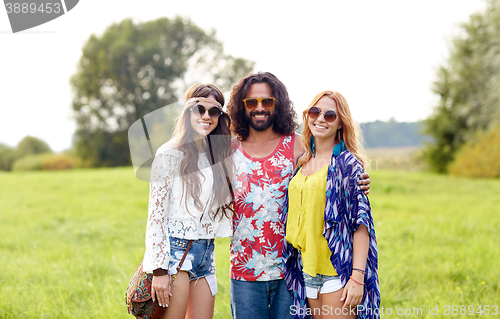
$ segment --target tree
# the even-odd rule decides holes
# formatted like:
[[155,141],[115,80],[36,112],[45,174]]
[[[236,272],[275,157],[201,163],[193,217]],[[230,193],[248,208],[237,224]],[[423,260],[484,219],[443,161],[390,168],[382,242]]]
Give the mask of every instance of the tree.
[[16,151],[12,148],[6,145],[2,144],[0,144],[0,170],[5,171],[10,171],[14,162],[16,158]]
[[426,149],[426,156],[431,167],[435,170],[441,172],[446,172],[449,165],[454,159],[456,152],[467,142],[474,142],[479,132],[485,132],[491,130],[500,123],[500,0],[489,0],[487,10],[483,13],[473,14],[468,22],[462,24],[460,34],[452,40],[448,62],[439,68],[437,74],[437,79],[434,84],[433,91],[440,96],[440,101],[433,114],[424,123],[426,133],[434,137],[434,143],[428,145]]
[[27,136],[18,143],[16,151],[16,157],[19,158],[23,157],[27,155],[46,153],[52,153],[52,151],[47,143],[35,137]]
[[[226,90],[234,83],[252,70],[254,63],[243,59],[223,54],[223,45],[215,37],[215,31],[207,33],[185,18],[177,17],[173,19],[162,18],[144,23],[134,23],[130,18],[112,25],[100,36],[92,35],[84,45],[76,74],[71,79],[74,95],[72,106],[77,124],[77,130],[75,134],[75,147],[78,155],[92,166],[130,165],[130,159],[127,138],[127,131],[131,124],[143,116],[159,108],[178,101],[186,88],[195,82],[211,82]],[[173,122],[178,110],[171,110],[171,122]]]

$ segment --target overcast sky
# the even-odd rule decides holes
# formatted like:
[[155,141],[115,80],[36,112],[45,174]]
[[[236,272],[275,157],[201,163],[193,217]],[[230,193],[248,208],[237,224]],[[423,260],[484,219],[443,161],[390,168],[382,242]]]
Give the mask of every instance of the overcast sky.
[[69,79],[74,72],[84,43],[92,33],[100,34],[112,23],[131,17],[138,21],[147,21],[162,17],[186,16],[203,29],[215,29],[218,39],[223,42],[226,53],[256,61],[255,71],[268,71],[274,73],[287,87],[297,112],[302,112],[317,92],[327,89],[338,91],[345,96],[357,122],[394,119],[407,122],[422,120],[431,114],[437,98],[431,91],[436,68],[447,60],[450,39],[459,32],[458,24],[467,21],[471,14],[485,9],[485,0],[419,0],[301,1],[245,1],[87,0],[81,0],[74,9],[57,19],[23,32],[12,34],[5,8],[0,9],[0,142],[14,147],[26,134],[45,140],[55,152],[70,148],[75,125],[71,117],[71,102],[72,96]]

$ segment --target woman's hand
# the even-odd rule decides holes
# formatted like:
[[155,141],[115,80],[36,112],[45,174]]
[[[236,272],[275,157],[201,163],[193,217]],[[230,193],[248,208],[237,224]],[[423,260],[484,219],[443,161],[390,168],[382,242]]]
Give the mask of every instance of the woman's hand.
[[359,182],[360,188],[364,193],[366,195],[368,195],[370,191],[369,192],[370,186],[370,182],[369,175],[367,172],[363,172],[360,176]]
[[[340,301],[344,301],[345,300],[343,307],[348,309],[357,307],[361,302],[363,297],[364,291],[364,286],[360,284],[355,282],[354,280],[350,279],[345,286],[343,290],[342,299],[341,297]],[[362,281],[358,282],[362,283]]]
[[152,285],[152,300],[155,301],[155,296],[158,301],[159,305],[163,307],[168,307],[169,301],[169,297],[171,296],[170,287],[170,275],[163,275],[161,276],[153,276]]

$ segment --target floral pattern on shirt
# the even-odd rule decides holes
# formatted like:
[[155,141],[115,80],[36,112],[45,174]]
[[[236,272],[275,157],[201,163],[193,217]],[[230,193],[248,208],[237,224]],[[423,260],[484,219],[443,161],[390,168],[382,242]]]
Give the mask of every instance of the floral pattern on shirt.
[[244,152],[237,141],[233,139],[233,162],[235,166],[234,192],[235,198],[233,220],[233,236],[231,240],[231,278],[239,280],[252,281],[266,281],[284,278],[280,268],[282,264],[281,257],[282,253],[284,229],[279,219],[280,208],[285,196],[289,181],[293,173],[294,161],[293,149],[295,134],[283,136],[274,152],[265,158],[252,158]]

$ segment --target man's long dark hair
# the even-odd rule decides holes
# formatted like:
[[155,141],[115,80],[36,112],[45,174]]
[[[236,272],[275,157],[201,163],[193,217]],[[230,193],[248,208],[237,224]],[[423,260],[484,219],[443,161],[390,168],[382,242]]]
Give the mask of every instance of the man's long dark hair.
[[276,76],[269,72],[258,72],[260,73],[250,75],[242,79],[234,86],[230,96],[230,100],[228,105],[229,115],[231,119],[231,130],[241,140],[247,140],[249,133],[249,124],[246,118],[246,111],[243,101],[246,97],[250,89],[251,85],[258,83],[267,83],[271,90],[272,97],[276,98],[275,107],[275,120],[273,124],[273,131],[283,135],[287,135],[291,134],[298,128],[297,115],[290,100],[286,87]]
[[[211,211],[211,219],[215,221],[216,219],[220,220],[224,215],[229,218],[232,213],[232,209],[228,199],[227,188],[223,186],[227,184],[228,173],[230,174],[231,167],[224,169],[230,156],[230,120],[228,114],[224,113],[218,118],[218,124],[214,130],[207,135],[204,147],[213,172],[214,195],[211,202],[208,205]],[[187,205],[187,199],[191,197],[197,210],[203,211],[207,203],[201,203],[200,198],[201,192],[200,169],[198,165],[199,152],[194,142],[192,142],[192,136],[196,134],[190,123],[191,113],[186,107],[178,120],[175,135],[179,137],[179,150],[184,152],[184,156],[180,163],[179,168],[181,178],[183,186],[182,194],[184,205],[189,212]],[[190,87],[185,94],[186,101],[191,98],[212,96],[223,106],[225,101],[223,94],[219,88],[212,84],[203,84],[197,83]]]

